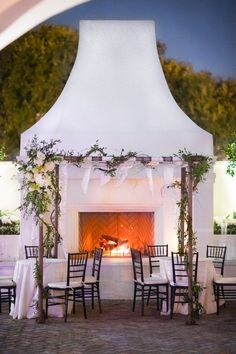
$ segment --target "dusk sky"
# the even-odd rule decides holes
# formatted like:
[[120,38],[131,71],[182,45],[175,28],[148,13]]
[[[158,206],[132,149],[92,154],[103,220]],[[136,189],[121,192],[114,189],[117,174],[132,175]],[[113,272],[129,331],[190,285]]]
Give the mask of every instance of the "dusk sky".
[[50,19],[46,22],[68,25],[78,29],[80,20],[92,19],[107,20],[155,20],[157,38],[167,45],[166,57],[193,64],[193,68],[197,71],[203,70],[211,72],[215,76],[229,77],[236,78],[236,0],[117,0],[92,0],[89,2],[75,7]]

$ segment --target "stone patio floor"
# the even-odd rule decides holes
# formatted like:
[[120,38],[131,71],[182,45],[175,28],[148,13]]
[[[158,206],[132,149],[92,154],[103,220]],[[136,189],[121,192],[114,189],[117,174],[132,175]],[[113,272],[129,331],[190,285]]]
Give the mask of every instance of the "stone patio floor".
[[8,314],[4,303],[3,312],[0,316],[0,353],[8,354],[53,353],[63,354],[72,353],[100,354],[169,353],[212,353],[223,354],[236,353],[236,302],[228,302],[226,306],[220,309],[220,315],[201,315],[197,325],[190,326],[185,324],[186,316],[175,313],[173,321],[167,316],[160,315],[152,305],[145,308],[145,317],[140,316],[140,307],[138,302],[135,314],[132,310],[132,301],[102,301],[103,311],[100,315],[97,308],[93,310],[88,308],[88,320],[83,319],[81,308],[77,308],[77,314],[68,316],[68,322],[64,323],[63,318],[51,318],[44,324],[39,324],[33,319],[13,320]]

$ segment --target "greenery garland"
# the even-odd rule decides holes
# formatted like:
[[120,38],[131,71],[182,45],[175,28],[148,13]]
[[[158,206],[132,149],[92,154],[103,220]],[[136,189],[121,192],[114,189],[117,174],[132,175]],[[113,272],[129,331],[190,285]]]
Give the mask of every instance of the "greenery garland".
[[121,152],[122,153],[118,156],[112,155],[110,160],[106,161],[105,160],[106,167],[104,168],[96,167],[96,169],[101,171],[108,175],[112,176],[110,177],[115,177],[116,175],[117,169],[119,166],[120,165],[137,156],[137,153],[131,151],[126,154],[124,154],[124,149],[122,149]]

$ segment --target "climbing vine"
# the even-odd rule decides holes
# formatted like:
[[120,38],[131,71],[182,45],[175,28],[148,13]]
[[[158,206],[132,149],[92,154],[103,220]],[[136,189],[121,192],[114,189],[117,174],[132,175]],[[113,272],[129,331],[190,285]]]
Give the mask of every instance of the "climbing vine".
[[[182,184],[181,181],[176,180],[170,187],[178,188],[182,191],[180,201],[176,202],[179,209],[179,213],[177,229],[178,241],[178,251],[184,254],[183,243],[186,250],[190,241],[194,250],[196,246],[196,234],[193,230],[192,219],[188,212],[188,192],[187,188],[186,183]],[[176,154],[173,155],[178,158],[183,162],[183,166],[186,166],[186,179],[190,173],[193,181],[193,192],[197,193],[199,183],[205,181],[206,175],[209,171],[212,165],[212,158],[206,156],[193,154],[185,149],[180,151]],[[187,169],[189,162],[192,166],[191,170]],[[184,229],[180,226],[184,223],[185,227]]]
[[[199,301],[199,296],[202,290],[203,290],[199,283],[192,280],[193,259],[192,258],[193,252],[196,252],[196,234],[193,230],[192,212],[190,210],[190,193],[195,192],[196,194],[199,183],[204,181],[209,170],[210,170],[212,163],[212,159],[209,157],[190,153],[185,149],[180,151],[175,156],[179,158],[183,162],[184,170],[182,172],[181,181],[175,181],[171,186],[175,188],[179,188],[181,191],[181,196],[180,201],[176,203],[179,208],[179,214],[177,231],[178,239],[178,252],[183,255],[189,256],[188,261],[188,294],[186,300],[189,305],[189,317],[188,324],[195,324],[195,320],[199,317],[200,312],[203,310],[203,306]],[[191,187],[186,181],[190,176]]]

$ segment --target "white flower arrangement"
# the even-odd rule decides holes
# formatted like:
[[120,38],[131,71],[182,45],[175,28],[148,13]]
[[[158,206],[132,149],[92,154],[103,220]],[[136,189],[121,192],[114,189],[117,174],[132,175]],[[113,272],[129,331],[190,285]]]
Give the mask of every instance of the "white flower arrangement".
[[1,235],[18,234],[20,233],[20,223],[19,218],[17,218],[14,214],[7,210],[0,210],[0,233]]
[[46,234],[44,240],[45,244],[50,244],[51,249],[53,246],[53,239],[56,234],[60,240],[60,237],[52,222],[45,222],[45,214],[50,211],[50,208],[53,204],[56,197],[60,196],[58,185],[56,179],[55,167],[62,159],[59,153],[54,149],[59,140],[52,140],[48,143],[45,141],[38,142],[37,138],[35,135],[31,143],[25,147],[26,155],[22,158],[18,158],[16,162],[20,175],[21,185],[21,189],[24,193],[23,202],[19,209],[24,211],[25,215],[31,215],[35,218],[36,224],[40,221],[46,226]]

